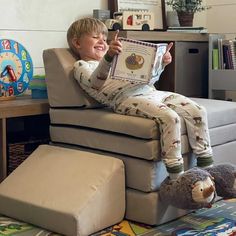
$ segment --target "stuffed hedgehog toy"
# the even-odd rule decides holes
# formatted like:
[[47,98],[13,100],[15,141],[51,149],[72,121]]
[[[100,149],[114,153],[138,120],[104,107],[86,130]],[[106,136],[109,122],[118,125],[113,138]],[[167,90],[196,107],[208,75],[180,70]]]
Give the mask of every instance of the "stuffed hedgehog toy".
[[171,180],[168,176],[161,185],[159,192],[160,200],[164,202],[174,206],[178,208],[187,209],[197,209],[205,207],[210,207],[214,200],[216,195],[215,188],[212,176],[206,170],[195,167],[185,172],[179,177],[175,180]]
[[216,190],[217,195],[224,198],[232,198],[236,197],[236,166],[235,166],[231,164],[220,164],[215,166],[206,168],[205,170],[209,172],[214,179]]
[[216,194],[221,197],[226,198],[236,198],[236,166],[229,164],[220,164],[215,166],[202,169],[196,167],[189,170],[184,173],[178,178],[175,180],[171,180],[168,176],[161,185],[159,192],[160,200],[165,202],[178,208],[187,209],[197,209],[205,207],[210,207],[214,201]]

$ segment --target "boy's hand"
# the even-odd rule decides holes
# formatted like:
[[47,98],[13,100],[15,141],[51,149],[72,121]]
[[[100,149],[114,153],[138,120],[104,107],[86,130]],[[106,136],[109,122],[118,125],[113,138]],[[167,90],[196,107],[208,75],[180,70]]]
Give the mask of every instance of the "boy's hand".
[[116,55],[120,53],[122,50],[122,45],[120,41],[118,39],[119,30],[117,30],[115,34],[113,39],[112,40],[109,45],[109,48],[107,52],[110,57],[112,58]]
[[162,58],[163,64],[165,66],[171,63],[172,61],[172,57],[170,53],[171,52],[169,52],[173,45],[173,42],[172,42],[168,44],[166,50],[165,54],[163,56],[163,60]]

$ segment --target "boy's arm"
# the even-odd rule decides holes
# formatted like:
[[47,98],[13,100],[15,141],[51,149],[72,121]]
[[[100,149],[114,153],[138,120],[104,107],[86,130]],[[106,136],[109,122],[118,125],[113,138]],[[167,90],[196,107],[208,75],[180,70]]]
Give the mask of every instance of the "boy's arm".
[[74,65],[74,76],[83,88],[93,88],[98,90],[98,89],[102,87],[106,80],[108,76],[111,64],[112,63],[108,62],[104,59],[102,59],[98,65],[95,63],[88,62],[81,60],[77,61]]
[[98,67],[95,70],[92,74],[91,77],[91,84],[92,88],[99,90],[104,84],[106,80],[108,77],[110,70],[111,66],[111,62],[108,62],[104,57],[99,63]]

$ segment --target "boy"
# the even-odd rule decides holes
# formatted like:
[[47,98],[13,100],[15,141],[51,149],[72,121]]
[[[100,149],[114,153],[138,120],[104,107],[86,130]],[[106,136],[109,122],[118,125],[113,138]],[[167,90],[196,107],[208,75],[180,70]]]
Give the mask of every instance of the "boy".
[[[74,74],[81,87],[92,97],[99,102],[109,107],[116,113],[127,115],[145,117],[153,120],[159,125],[161,134],[161,149],[162,158],[166,166],[171,181],[178,180],[180,176],[184,175],[183,160],[181,153],[181,139],[180,116],[185,120],[190,145],[197,158],[197,166],[203,168],[211,167],[213,165],[212,150],[210,142],[207,120],[207,115],[205,109],[186,97],[176,93],[160,91],[156,90],[153,85],[158,79],[165,66],[172,62],[172,58],[169,51],[173,44],[171,43],[167,46],[167,50],[162,59],[162,67],[157,71],[153,72],[154,75],[149,85],[132,82],[119,80],[114,80],[109,77],[109,73],[113,57],[122,51],[122,43],[117,39],[118,31],[108,47],[107,42],[107,36],[108,32],[106,26],[99,20],[92,18],[84,18],[73,23],[69,28],[67,34],[67,40],[71,49],[80,59],[74,64]],[[214,197],[214,192],[212,195],[205,200],[210,203]],[[208,181],[209,187],[214,185],[213,181]],[[204,196],[199,197],[201,202]]]

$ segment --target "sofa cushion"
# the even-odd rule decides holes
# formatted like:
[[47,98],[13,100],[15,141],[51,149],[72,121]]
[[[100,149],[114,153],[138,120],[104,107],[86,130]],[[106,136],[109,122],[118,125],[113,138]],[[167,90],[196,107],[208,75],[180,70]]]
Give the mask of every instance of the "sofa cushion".
[[77,58],[73,56],[72,52],[68,49],[62,48],[56,48],[44,50],[43,54],[43,58],[45,67],[45,71],[46,75],[45,78],[47,86],[48,96],[49,103],[51,107],[85,107],[89,108],[100,107],[102,106],[89,96],[82,90],[77,82],[74,78],[73,70],[73,66]]
[[[50,118],[51,124],[58,125],[74,126],[92,129],[97,130],[105,131],[116,134],[122,134],[144,139],[159,139],[160,133],[158,127],[154,121],[150,119],[146,119],[139,117],[122,115],[113,112],[109,109],[56,109],[50,108]],[[182,133],[186,133],[186,129],[182,119]]]
[[209,128],[217,127],[236,123],[236,102],[227,101],[210,99],[196,98],[191,98],[199,104],[205,107],[207,111]]
[[[155,139],[142,139],[123,135],[119,135],[109,132],[103,132],[98,130],[86,129],[80,127],[62,126],[56,126],[54,125],[50,127],[50,131],[51,141],[57,143],[61,143],[74,145],[78,145],[84,147],[95,149],[102,150],[114,153],[124,154],[138,158],[149,160],[160,160],[160,144],[159,140]],[[186,135],[182,135],[181,139],[182,149],[182,154],[186,153],[190,151],[188,140]]]
[[108,109],[56,109],[50,108],[50,118],[51,124],[58,125],[62,125],[79,127],[88,128],[94,130],[98,130],[105,131],[116,134],[122,134],[145,139],[157,139],[159,136],[159,131],[157,126],[153,120],[148,119],[144,119],[140,117],[136,117],[128,116],[117,114]]
[[124,166],[122,161],[112,157],[99,154],[65,148],[46,145],[41,145],[10,175],[0,184],[0,213],[10,217],[18,219],[67,236],[82,236],[89,235],[119,222],[123,219],[125,211],[125,189]]
[[[145,119],[140,117],[126,116],[115,113],[108,109],[75,109],[50,109],[50,119],[52,124],[58,124],[75,126],[98,130],[106,131],[115,133],[122,134],[144,139],[159,139],[160,133],[158,127],[154,121],[149,119]],[[191,98],[195,101],[206,108],[208,114],[208,118],[209,128],[213,128],[232,124],[236,124],[236,103],[232,102],[215,100],[195,98]],[[186,135],[186,127],[184,123],[183,119],[181,119],[181,133]]]

